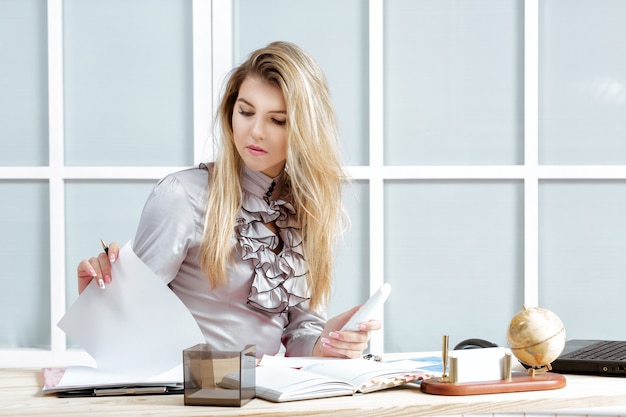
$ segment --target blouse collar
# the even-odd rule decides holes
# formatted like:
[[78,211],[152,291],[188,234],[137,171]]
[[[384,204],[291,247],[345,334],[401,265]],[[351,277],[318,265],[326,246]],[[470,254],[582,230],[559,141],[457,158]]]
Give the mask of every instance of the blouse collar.
[[241,178],[241,185],[243,190],[257,197],[264,198],[273,183],[276,184],[272,190],[272,195],[280,195],[280,192],[284,183],[284,179],[285,175],[283,170],[278,176],[273,178],[266,175],[259,171],[255,171],[244,165],[244,167]]

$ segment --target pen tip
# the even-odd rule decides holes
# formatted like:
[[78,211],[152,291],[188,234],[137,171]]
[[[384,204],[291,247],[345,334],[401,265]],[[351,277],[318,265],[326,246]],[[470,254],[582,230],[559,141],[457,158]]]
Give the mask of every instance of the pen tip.
[[101,238],[100,241],[101,239],[101,244],[104,251],[108,256],[108,246]]

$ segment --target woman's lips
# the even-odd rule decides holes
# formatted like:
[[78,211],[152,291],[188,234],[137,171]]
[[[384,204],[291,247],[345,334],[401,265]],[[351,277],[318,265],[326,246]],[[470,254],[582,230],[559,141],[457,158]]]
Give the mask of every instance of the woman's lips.
[[255,156],[260,156],[266,154],[267,152],[261,148],[256,146],[248,146],[247,148],[250,153]]

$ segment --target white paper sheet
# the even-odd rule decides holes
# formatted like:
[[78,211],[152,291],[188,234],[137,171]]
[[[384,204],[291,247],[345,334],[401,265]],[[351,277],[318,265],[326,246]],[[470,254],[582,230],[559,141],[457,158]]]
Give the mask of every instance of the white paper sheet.
[[120,251],[119,258],[112,266],[113,282],[104,289],[100,289],[94,279],[85,289],[58,324],[73,342],[77,343],[95,359],[98,368],[91,371],[82,367],[68,367],[59,385],[71,384],[76,385],[83,381],[86,386],[97,381],[119,378],[128,382],[146,382],[179,366],[179,381],[182,382],[182,350],[203,342],[204,338],[193,316],[180,300],[134,253],[129,242]]

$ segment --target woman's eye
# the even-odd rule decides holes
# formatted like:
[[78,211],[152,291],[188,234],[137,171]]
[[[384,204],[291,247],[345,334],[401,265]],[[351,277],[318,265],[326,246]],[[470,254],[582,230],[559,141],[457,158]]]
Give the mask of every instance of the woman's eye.
[[253,113],[249,111],[246,111],[242,109],[240,109],[239,112],[239,114],[245,117],[249,117],[253,115]]
[[280,126],[282,126],[286,125],[286,120],[284,120],[272,119],[274,123]]

